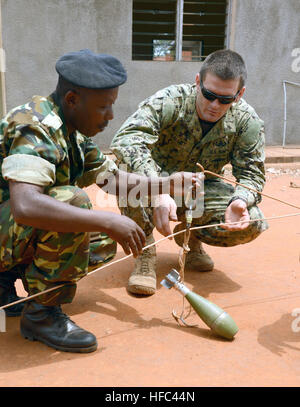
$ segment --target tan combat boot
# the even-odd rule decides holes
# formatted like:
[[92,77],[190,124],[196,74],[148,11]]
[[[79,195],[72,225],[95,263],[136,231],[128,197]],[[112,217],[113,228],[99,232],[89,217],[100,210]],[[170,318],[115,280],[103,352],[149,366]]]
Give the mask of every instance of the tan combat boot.
[[[156,249],[154,245],[148,249],[145,249],[141,255],[136,258],[134,270],[131,275],[128,282],[128,291],[135,294],[149,295],[153,295],[156,290]],[[146,238],[146,246],[155,242],[152,234]]]
[[[191,270],[204,272],[213,270],[214,266],[214,263],[210,256],[205,252],[202,246],[202,242],[194,236],[193,232],[191,232],[189,241],[188,245],[190,249],[186,256],[185,264],[186,268]],[[184,233],[174,236],[174,239],[177,244],[182,247],[183,243]],[[173,233],[175,233],[185,228],[185,225],[181,223],[175,226]]]

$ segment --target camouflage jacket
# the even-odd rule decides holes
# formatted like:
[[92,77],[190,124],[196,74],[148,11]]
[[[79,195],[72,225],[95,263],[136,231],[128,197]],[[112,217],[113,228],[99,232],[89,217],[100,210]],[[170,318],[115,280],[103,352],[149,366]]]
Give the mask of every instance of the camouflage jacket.
[[[237,181],[255,189],[261,191],[265,182],[264,159],[264,129],[263,122],[258,116],[252,107],[242,99],[237,103],[233,104],[222,119],[203,137],[200,122],[196,110],[196,85],[183,84],[181,85],[173,85],[158,92],[141,103],[137,111],[125,121],[114,137],[110,147],[120,162],[127,165],[129,171],[149,175],[158,175],[164,172],[172,173],[178,171],[200,171],[195,163],[199,163],[207,170],[220,174],[226,164],[231,163],[233,174]],[[241,186],[237,186],[234,195],[247,199],[249,206],[260,201],[260,195]]]
[[13,180],[21,182],[26,182],[46,187],[51,186],[74,185],[84,187],[107,177],[107,172],[115,172],[117,168],[113,161],[105,157],[93,141],[89,138],[76,131],[69,135],[63,117],[62,110],[55,104],[52,96],[46,97],[34,96],[30,102],[11,110],[0,122],[0,203],[9,199],[8,181]]

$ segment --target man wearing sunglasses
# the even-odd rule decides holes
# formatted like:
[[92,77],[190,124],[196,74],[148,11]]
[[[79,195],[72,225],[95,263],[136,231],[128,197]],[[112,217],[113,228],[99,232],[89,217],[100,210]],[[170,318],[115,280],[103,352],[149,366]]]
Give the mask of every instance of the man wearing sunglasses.
[[[247,74],[244,61],[239,54],[230,50],[220,50],[209,55],[204,62],[194,84],[173,85],[161,90],[141,103],[137,111],[124,123],[115,136],[110,147],[122,164],[126,164],[128,171],[148,175],[158,175],[180,171],[197,171],[197,162],[207,170],[221,174],[225,165],[231,163],[232,172],[237,181],[261,192],[265,183],[264,166],[264,126],[254,109],[242,99],[244,93]],[[269,226],[263,221],[249,223],[249,219],[260,219],[264,216],[257,206],[261,199],[260,195],[240,186],[234,187],[213,176],[206,176],[203,215],[193,218],[192,227],[234,221],[235,225],[202,229],[192,232],[189,243],[190,250],[186,258],[186,268],[196,271],[211,271],[214,266],[213,261],[203,248],[202,243],[218,246],[227,247],[250,242],[262,233]],[[144,231],[147,237],[146,244],[153,242],[153,232],[154,227],[165,236],[171,234],[169,221],[179,221],[174,230],[176,232],[185,228],[185,216],[187,208],[183,205],[179,206],[167,193],[159,197],[154,207],[129,207],[121,208],[122,212],[137,222]],[[151,295],[156,291],[156,254],[154,246],[146,250],[136,259],[135,266],[128,283],[129,292],[138,294]],[[175,237],[176,244],[183,246],[183,233]]]

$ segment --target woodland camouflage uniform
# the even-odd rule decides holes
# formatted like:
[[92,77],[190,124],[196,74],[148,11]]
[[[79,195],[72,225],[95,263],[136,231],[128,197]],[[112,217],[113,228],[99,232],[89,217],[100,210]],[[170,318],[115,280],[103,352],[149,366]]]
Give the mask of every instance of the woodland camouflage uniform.
[[93,141],[76,131],[69,135],[64,121],[62,112],[51,95],[47,98],[34,95],[31,101],[10,111],[0,123],[0,177],[0,271],[17,270],[21,264],[26,269],[24,282],[30,295],[40,292],[56,284],[69,283],[64,288],[36,297],[36,301],[49,306],[73,301],[76,288],[76,282],[87,274],[89,264],[99,265],[112,259],[116,251],[116,243],[105,234],[100,233],[95,241],[90,243],[90,233],[61,233],[36,229],[32,227],[18,224],[14,220],[11,212],[8,182],[10,180],[34,184],[44,187],[44,193],[60,201],[82,208],[91,209],[92,205],[86,193],[82,188],[90,185],[115,172],[117,168],[113,162],[105,157]]
[[[137,111],[126,120],[113,139],[111,148],[121,164],[126,164],[128,172],[133,172],[150,176],[156,176],[165,173],[170,174],[179,171],[200,171],[195,163],[200,163],[205,169],[219,174],[223,173],[225,164],[231,163],[233,175],[237,181],[261,192],[265,183],[264,160],[264,125],[252,107],[243,100],[233,104],[222,119],[204,136],[196,109],[196,86],[188,84],[173,85],[161,90],[141,103]],[[205,175],[204,215],[192,221],[194,226],[223,222],[225,211],[231,198],[240,197],[247,201],[248,209],[251,219],[260,219],[264,216],[257,205],[261,200],[260,195],[240,186],[234,187],[211,175]],[[246,230],[238,231],[228,231],[218,227],[203,229],[194,232],[200,241],[211,245],[222,246],[231,246],[251,241],[268,227],[266,221],[252,222]],[[127,206],[120,210],[139,224],[149,237],[154,227],[151,208],[135,208]],[[184,221],[185,207],[177,207],[178,220]]]

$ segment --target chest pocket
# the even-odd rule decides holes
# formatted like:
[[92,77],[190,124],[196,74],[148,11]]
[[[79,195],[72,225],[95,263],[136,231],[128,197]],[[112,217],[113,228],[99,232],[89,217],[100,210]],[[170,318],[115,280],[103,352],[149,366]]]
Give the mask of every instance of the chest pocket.
[[206,169],[214,172],[219,173],[225,165],[229,163],[230,159],[230,148],[227,135],[223,137],[216,139],[202,146],[201,150],[199,152],[198,159],[202,166]]
[[170,172],[179,171],[183,171],[189,163],[189,157],[195,141],[195,137],[187,130],[184,121],[177,121],[172,127],[161,132],[159,139],[152,150],[152,157],[159,165],[164,170]]

